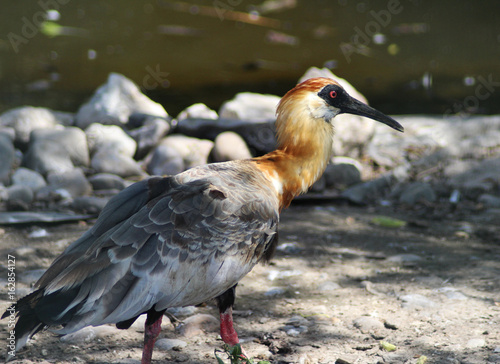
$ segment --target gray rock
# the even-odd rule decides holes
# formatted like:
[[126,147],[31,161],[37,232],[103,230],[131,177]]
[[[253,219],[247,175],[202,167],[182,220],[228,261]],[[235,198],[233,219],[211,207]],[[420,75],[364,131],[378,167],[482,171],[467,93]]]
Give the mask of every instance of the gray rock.
[[12,185],[16,185],[29,187],[32,191],[36,193],[39,189],[45,187],[46,183],[42,175],[39,173],[30,169],[20,167],[13,173],[12,178]]
[[333,187],[342,189],[348,187],[361,183],[361,172],[356,162],[348,163],[347,157],[344,162],[333,164],[328,165],[325,171],[324,175],[327,189]]
[[436,306],[435,302],[426,297],[419,294],[407,294],[409,295],[400,296],[399,298],[402,302],[402,307],[405,308],[428,308]]
[[300,335],[308,332],[308,328],[305,326],[301,326],[297,327],[291,326],[286,325],[280,329],[284,331],[288,334],[287,335],[295,337],[300,336]]
[[146,159],[146,171],[151,175],[174,175],[186,170],[183,158],[177,150],[177,149],[170,147],[166,145],[158,145],[153,151]]
[[203,103],[197,103],[188,107],[184,110],[177,116],[177,120],[180,121],[186,119],[192,118],[213,119],[218,119],[218,116],[217,112],[209,108]]
[[94,196],[83,196],[79,197],[76,197],[71,204],[71,208],[75,211],[81,213],[88,214],[92,214],[96,215],[99,214],[108,202],[109,198],[98,197]]
[[273,95],[265,95],[247,92],[239,93],[232,99],[223,103],[219,111],[219,116],[222,118],[243,120],[255,122],[263,122],[273,120],[275,119],[276,108],[280,100],[280,97]]
[[251,158],[252,156],[248,148],[246,143],[243,138],[239,135],[233,132],[228,131],[220,134],[216,137],[211,155],[214,162],[222,162],[234,160],[247,159]]
[[161,145],[167,146],[175,149],[182,158],[186,169],[200,165],[207,164],[208,156],[212,149],[214,144],[212,141],[208,140],[193,138],[180,135],[172,135],[165,138],[161,141]]
[[115,125],[105,125],[96,123],[92,123],[85,131],[88,142],[90,152],[95,153],[104,149],[108,150],[109,152],[118,154],[132,158],[136,151],[137,145],[134,139],[125,133],[123,129]]
[[151,100],[141,92],[137,86],[130,80],[121,74],[111,73],[108,78],[107,83],[99,87],[89,102],[81,106],[76,116],[76,125],[81,128],[84,129],[93,123],[98,123],[106,125],[122,125],[126,124],[132,114],[139,113],[163,117],[168,117],[167,113],[161,105]]
[[128,134],[135,140],[137,145],[137,149],[134,157],[137,161],[141,159],[149,153],[152,148],[157,145],[162,138],[170,131],[170,124],[164,119],[156,117],[148,117],[142,126],[138,128],[129,131]]
[[0,202],[3,202],[8,200],[8,194],[7,189],[4,185],[0,184]]
[[155,347],[161,350],[165,350],[166,351],[174,349],[178,349],[183,348],[187,346],[187,342],[177,339],[171,339],[164,338],[157,340],[155,344]]
[[428,183],[420,182],[415,182],[406,186],[399,197],[399,202],[412,206],[420,202],[432,202],[436,201],[437,196],[432,187]]
[[142,176],[145,174],[137,163],[133,158],[113,151],[106,148],[102,148],[97,151],[92,158],[91,162],[91,166],[95,171],[97,173],[106,173],[113,174],[125,178],[135,176]]
[[110,190],[114,190],[119,191],[124,189],[127,185],[126,181],[120,177],[116,175],[107,173],[101,173],[88,177],[88,180],[91,184],[94,191]]
[[365,204],[376,201],[378,198],[382,197],[391,185],[393,181],[392,175],[385,175],[374,180],[363,183],[357,184],[341,192],[341,196],[348,199],[353,202],[359,204]]
[[34,198],[34,194],[31,188],[26,186],[18,185],[12,185],[7,188],[8,202],[10,206],[9,210],[27,210],[27,207],[33,202]]
[[15,131],[15,142],[23,145],[27,144],[30,138],[30,134],[33,130],[40,129],[49,129],[53,128],[57,125],[71,125],[73,117],[71,113],[57,112],[44,108],[38,107],[25,106],[9,110],[0,115],[0,126],[5,126],[12,127]]
[[73,169],[74,166],[89,166],[89,152],[86,137],[82,130],[75,127],[67,127],[62,129],[40,129],[32,131],[28,150],[24,157],[24,164],[29,168],[39,172],[44,175],[50,172],[62,172]]
[[483,195],[479,196],[478,201],[479,202],[485,206],[491,208],[500,208],[500,197],[488,194],[481,194]]
[[51,172],[63,172],[72,170],[74,166],[66,151],[62,145],[48,140],[41,140],[30,145],[28,151],[23,158],[23,164],[30,169],[34,170],[44,175],[46,175]]
[[47,179],[48,184],[53,190],[57,190],[62,189],[67,191],[73,199],[79,196],[89,195],[92,191],[92,186],[87,180],[82,170],[78,168],[74,168],[74,169],[60,173],[56,172],[52,172],[48,174]]
[[15,158],[15,151],[13,143],[9,136],[8,136],[0,132],[0,183],[8,184],[10,179],[10,174],[14,164]]

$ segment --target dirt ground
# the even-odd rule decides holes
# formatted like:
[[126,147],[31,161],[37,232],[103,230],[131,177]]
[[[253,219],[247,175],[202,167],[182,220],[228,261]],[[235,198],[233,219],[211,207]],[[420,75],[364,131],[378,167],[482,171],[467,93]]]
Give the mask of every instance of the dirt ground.
[[[257,267],[238,285],[234,316],[235,325],[247,354],[256,359],[266,359],[273,363],[420,363],[500,363],[500,224],[483,213],[466,211],[440,212],[428,207],[411,210],[396,209],[389,207],[356,207],[333,204],[306,205],[296,204],[283,213],[280,228],[280,247],[271,265]],[[50,332],[39,333],[12,363],[139,363],[144,332],[140,325],[135,325],[127,331],[112,329],[102,331],[94,338],[90,335],[80,341],[64,342]],[[30,274],[36,276],[37,270],[46,268],[57,254],[89,227],[84,223],[31,227],[3,227],[1,231],[0,309],[6,309],[10,303],[7,293],[7,254],[13,254],[16,259],[16,295],[21,296],[29,291]],[[156,348],[153,357],[155,363],[217,363],[213,351],[222,347],[216,322],[209,316],[196,316],[206,321],[199,330],[177,330],[165,318],[160,338],[179,339],[188,345],[169,350]],[[179,319],[188,322],[198,313],[219,317],[212,301],[206,305],[180,314]],[[397,228],[382,227],[373,223],[373,218],[382,215],[406,220],[406,226]],[[2,337],[6,337],[8,320],[1,320],[0,327]],[[8,339],[2,339],[1,353],[5,353]],[[395,350],[387,352],[385,342],[395,346]],[[44,228],[48,236],[32,237],[43,231]]]

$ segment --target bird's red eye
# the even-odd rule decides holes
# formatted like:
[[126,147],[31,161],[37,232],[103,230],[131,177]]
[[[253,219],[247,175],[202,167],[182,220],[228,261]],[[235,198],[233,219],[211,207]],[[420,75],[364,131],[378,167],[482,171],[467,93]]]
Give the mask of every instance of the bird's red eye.
[[337,97],[337,92],[335,91],[330,91],[329,95],[331,99],[332,98],[333,99]]

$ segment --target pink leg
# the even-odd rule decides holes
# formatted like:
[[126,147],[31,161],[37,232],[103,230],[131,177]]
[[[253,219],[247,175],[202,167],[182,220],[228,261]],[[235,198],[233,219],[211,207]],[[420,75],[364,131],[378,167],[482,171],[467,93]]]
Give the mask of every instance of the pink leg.
[[[163,315],[160,315],[158,319],[152,323],[148,324],[146,319],[145,329],[144,342],[144,346],[141,364],[150,364],[152,359],[152,355],[155,342],[161,330],[161,324]],[[149,313],[148,316],[149,319]]]
[[224,342],[230,346],[233,346],[239,343],[239,340],[236,332],[233,326],[232,310],[231,306],[224,311],[225,312],[220,312],[220,330],[221,336]]

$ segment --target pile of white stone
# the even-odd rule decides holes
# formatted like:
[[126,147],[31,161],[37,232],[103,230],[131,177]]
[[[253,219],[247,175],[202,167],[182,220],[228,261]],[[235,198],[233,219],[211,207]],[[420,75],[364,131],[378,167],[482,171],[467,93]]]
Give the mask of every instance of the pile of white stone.
[[[150,175],[172,175],[200,164],[247,158],[265,153],[275,147],[273,127],[278,96],[242,93],[222,105],[218,113],[202,104],[194,104],[174,118],[159,104],[146,97],[133,82],[119,74],[111,74],[108,79],[75,114],[28,106],[13,109],[0,114],[0,211],[65,210],[97,214],[110,197],[132,182]],[[334,148],[335,156],[322,179],[311,188],[316,194],[337,195],[359,204],[373,203],[430,204],[446,201],[456,204],[467,201],[482,205],[494,212],[500,209],[500,117],[471,117],[466,119],[423,116],[394,117],[406,128],[403,135],[385,126],[358,116],[345,114],[336,118]],[[324,70],[312,68],[301,79],[324,75],[339,80],[351,95],[365,102],[364,97],[345,81]]]

